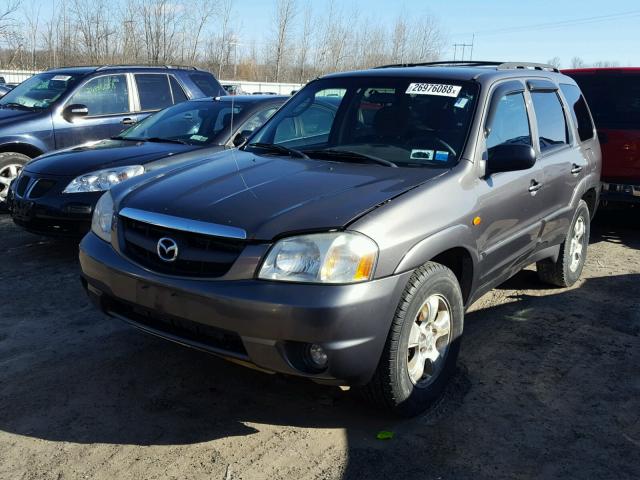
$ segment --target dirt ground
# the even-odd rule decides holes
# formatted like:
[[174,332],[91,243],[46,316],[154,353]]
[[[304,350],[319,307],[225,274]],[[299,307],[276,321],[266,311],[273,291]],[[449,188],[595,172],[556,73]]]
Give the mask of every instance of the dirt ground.
[[[640,210],[605,213],[595,223],[583,279],[572,289],[552,289],[538,282],[533,270],[526,270],[481,299],[468,313],[458,374],[441,401],[422,417],[399,422],[365,406],[356,394],[297,379],[255,372],[141,333],[94,310],[85,299],[78,277],[77,246],[22,233],[4,214],[0,220],[0,479],[19,479],[363,479],[410,478],[431,479],[562,478],[605,479],[640,478]],[[380,430],[393,431],[394,439],[381,441],[375,438]]]

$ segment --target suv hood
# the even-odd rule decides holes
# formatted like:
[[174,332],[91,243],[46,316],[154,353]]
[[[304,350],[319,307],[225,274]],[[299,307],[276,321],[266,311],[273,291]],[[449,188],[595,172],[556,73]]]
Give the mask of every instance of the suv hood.
[[53,152],[36,158],[25,166],[25,171],[45,175],[76,176],[104,168],[137,164],[145,165],[150,162],[166,156],[193,150],[200,147],[171,143],[139,142],[107,139]]
[[430,168],[391,168],[377,165],[344,163],[271,156],[260,156],[242,151],[232,150],[217,155],[209,160],[191,164],[170,174],[150,175],[131,186],[124,184],[112,190],[118,209],[127,207],[190,219],[238,227],[246,230],[248,239],[269,240],[286,233],[342,228],[356,218],[380,204],[430,179],[442,174],[447,170]]
[[43,111],[37,110],[38,111],[25,110],[17,108],[4,108],[0,108],[0,128],[6,125],[10,125],[12,126],[17,122],[21,121],[40,115]]

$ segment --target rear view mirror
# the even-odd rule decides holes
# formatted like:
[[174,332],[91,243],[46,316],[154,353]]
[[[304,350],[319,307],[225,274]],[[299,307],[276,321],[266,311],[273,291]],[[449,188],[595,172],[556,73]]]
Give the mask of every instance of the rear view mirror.
[[74,118],[87,116],[89,113],[88,106],[81,104],[72,104],[65,107],[63,111],[63,117],[68,120],[70,120]]
[[232,142],[234,146],[235,147],[239,147],[243,145],[248,139],[253,132],[250,130],[244,130],[242,131],[237,133],[233,139]]
[[536,161],[536,155],[532,146],[520,144],[501,144],[489,149],[486,171],[486,175],[488,176],[494,173],[523,170],[533,167]]

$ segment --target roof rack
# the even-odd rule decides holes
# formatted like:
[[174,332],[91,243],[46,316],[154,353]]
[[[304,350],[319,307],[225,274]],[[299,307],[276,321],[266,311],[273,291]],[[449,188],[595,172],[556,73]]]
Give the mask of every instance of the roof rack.
[[492,66],[499,70],[520,69],[545,70],[547,71],[560,72],[557,68],[551,65],[528,62],[512,62],[490,61],[457,61],[440,61],[430,62],[410,63],[392,64],[375,67],[376,69],[414,67],[427,66],[435,66],[468,67],[488,67]]
[[114,64],[112,65],[105,65],[97,67],[96,71],[121,68],[154,68],[175,69],[194,70],[198,70],[197,67],[184,65],[162,65],[140,64]]

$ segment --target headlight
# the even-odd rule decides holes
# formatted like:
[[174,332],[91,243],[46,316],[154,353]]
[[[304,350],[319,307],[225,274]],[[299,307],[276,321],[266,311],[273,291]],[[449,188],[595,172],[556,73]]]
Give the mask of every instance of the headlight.
[[113,201],[110,193],[106,191],[100,198],[97,203],[93,213],[91,229],[98,237],[107,242],[111,242],[111,232],[114,209]]
[[334,232],[330,233],[304,235],[284,239],[277,242],[270,250],[257,277],[264,279],[293,282],[332,283],[354,283],[370,280],[373,274],[378,254],[378,248],[374,241],[364,235],[353,232]]
[[144,173],[144,167],[140,165],[133,165],[100,170],[81,175],[71,181],[65,188],[63,193],[74,193],[89,192],[106,191],[114,185]]

